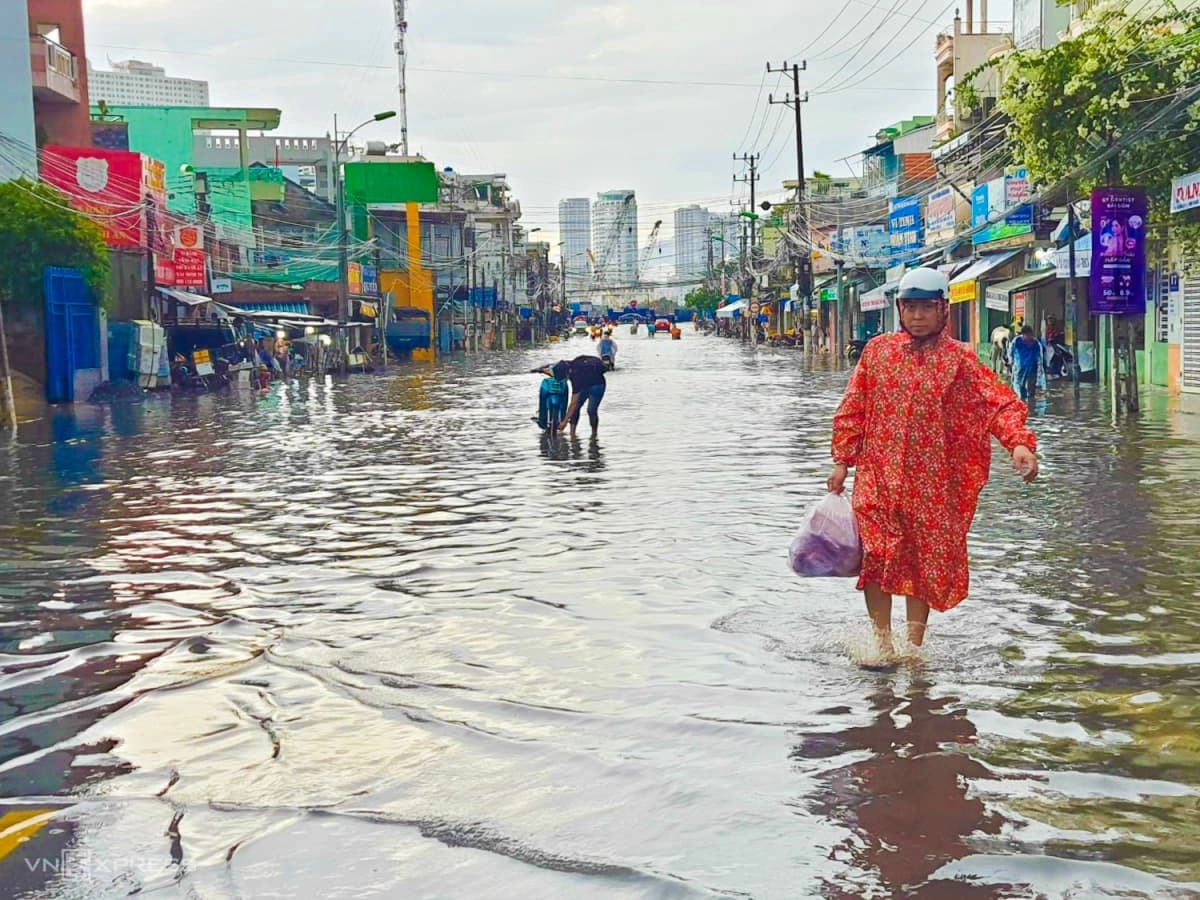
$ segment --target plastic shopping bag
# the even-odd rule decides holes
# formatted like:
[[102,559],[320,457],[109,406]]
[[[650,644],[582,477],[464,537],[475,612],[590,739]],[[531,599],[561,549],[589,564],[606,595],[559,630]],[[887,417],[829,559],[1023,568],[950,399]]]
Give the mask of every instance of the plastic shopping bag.
[[830,493],[808,510],[798,532],[789,549],[789,560],[794,573],[806,577],[853,577],[860,574],[862,559],[862,550],[856,521],[848,495]]

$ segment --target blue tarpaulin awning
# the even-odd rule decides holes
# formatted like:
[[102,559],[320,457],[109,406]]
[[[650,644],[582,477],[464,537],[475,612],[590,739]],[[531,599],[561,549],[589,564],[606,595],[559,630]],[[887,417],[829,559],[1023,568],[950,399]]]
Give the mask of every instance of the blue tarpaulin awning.
[[269,302],[238,302],[238,308],[243,310],[257,312],[268,312],[291,313],[307,315],[309,311],[308,303],[300,301],[283,302],[273,301]]

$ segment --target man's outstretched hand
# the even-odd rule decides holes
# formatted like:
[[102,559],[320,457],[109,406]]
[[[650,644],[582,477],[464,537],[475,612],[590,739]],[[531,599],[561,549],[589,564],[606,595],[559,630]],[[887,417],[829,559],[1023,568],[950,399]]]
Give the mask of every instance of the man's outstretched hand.
[[1026,446],[1019,446],[1014,449],[1012,456],[1014,469],[1022,478],[1025,483],[1031,483],[1038,477],[1039,467],[1036,454]]

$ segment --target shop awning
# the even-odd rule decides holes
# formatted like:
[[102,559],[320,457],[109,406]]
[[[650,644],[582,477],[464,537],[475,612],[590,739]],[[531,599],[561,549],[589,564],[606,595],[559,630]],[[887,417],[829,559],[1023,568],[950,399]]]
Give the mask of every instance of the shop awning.
[[1022,248],[1001,253],[989,254],[981,257],[950,281],[950,303],[970,301],[976,299],[977,281],[1025,251]]
[[735,314],[744,310],[747,304],[745,300],[740,299],[719,309],[715,312],[718,318],[733,318]]
[[192,307],[212,302],[212,298],[179,289],[162,287],[157,287],[158,292],[171,299]]
[[937,270],[943,274],[949,279],[953,279],[956,275],[972,264],[970,260],[958,260],[938,265]]
[[308,315],[309,311],[309,303],[301,301],[291,301],[287,302],[275,301],[244,301],[239,303],[239,308],[249,312],[271,312]]
[[[1092,235],[1088,233],[1078,238],[1075,243],[1076,255],[1076,277],[1089,277],[1090,273],[1092,254]],[[1070,245],[1055,249],[1055,265],[1057,269],[1057,277],[1061,279],[1070,279]]]
[[987,308],[1006,312],[1010,311],[1010,301],[1013,294],[1022,291],[1032,290],[1055,280],[1056,270],[1051,268],[1024,275],[988,286],[985,291],[986,303]]
[[859,305],[861,310],[865,312],[874,311],[887,308],[892,298],[898,290],[899,279],[889,282],[860,295]]

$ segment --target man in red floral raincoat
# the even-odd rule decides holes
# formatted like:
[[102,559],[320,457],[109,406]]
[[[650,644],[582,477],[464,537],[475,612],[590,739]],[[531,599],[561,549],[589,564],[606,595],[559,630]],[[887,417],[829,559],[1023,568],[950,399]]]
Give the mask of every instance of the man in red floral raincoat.
[[923,643],[930,608],[947,612],[968,594],[967,536],[981,491],[989,476],[992,435],[1012,454],[1014,467],[1027,483],[1037,478],[1036,437],[1026,427],[1027,407],[977,357],[971,348],[946,336],[949,288],[945,275],[927,267],[907,273],[899,286],[898,303],[902,332],[875,338],[866,345],[834,419],[833,454],[835,465],[827,483],[831,492],[842,493],[849,468],[856,468],[853,503],[863,546],[863,564],[859,585],[883,653],[890,654],[892,598],[895,593],[907,597],[908,639],[915,647]]

